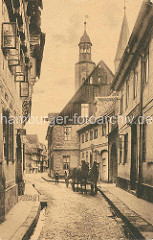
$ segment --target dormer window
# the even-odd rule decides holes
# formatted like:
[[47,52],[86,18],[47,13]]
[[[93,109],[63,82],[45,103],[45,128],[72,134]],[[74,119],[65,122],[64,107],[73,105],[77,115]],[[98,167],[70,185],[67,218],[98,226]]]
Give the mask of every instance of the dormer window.
[[84,117],[88,117],[89,115],[89,105],[87,104],[81,104],[81,116]]
[[101,77],[98,77],[98,82],[100,85],[101,81]]
[[90,84],[93,84],[93,77],[90,77]]

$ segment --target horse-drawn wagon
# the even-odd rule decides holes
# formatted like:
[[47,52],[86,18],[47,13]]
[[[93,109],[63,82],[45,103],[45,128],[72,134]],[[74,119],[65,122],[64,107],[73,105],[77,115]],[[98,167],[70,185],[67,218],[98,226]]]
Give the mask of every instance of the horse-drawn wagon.
[[[93,168],[89,169],[89,163],[82,161],[82,166],[77,168],[74,168],[71,172],[72,183],[72,187],[75,192],[76,188],[76,184],[77,186],[77,192],[80,188],[81,189],[82,194],[84,190],[85,194],[86,192],[87,194],[87,186],[90,186],[91,188],[91,193],[97,193],[97,184],[99,173],[99,164],[96,162],[94,162],[92,167]],[[79,185],[81,187],[79,188]],[[84,185],[84,189],[83,188]]]

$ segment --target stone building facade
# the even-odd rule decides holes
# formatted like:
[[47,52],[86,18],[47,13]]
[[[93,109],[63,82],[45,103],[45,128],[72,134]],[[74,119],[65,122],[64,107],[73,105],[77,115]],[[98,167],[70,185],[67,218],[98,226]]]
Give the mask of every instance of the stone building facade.
[[[49,127],[47,134],[49,153],[50,170],[59,169],[64,172],[65,166],[68,167],[68,162],[73,161],[66,158],[66,166],[60,152],[65,156],[69,156],[70,153],[66,147],[69,146],[69,151],[73,145],[73,139],[67,144],[64,143],[65,127],[74,128],[73,137],[75,134],[75,149],[79,158],[77,162],[79,165],[83,159],[88,161],[91,168],[94,159],[100,163],[100,179],[104,181],[116,182],[118,186],[150,201],[153,201],[153,170],[152,147],[152,138],[153,126],[152,122],[153,94],[153,83],[152,79],[153,75],[152,65],[153,59],[153,42],[152,38],[153,34],[153,5],[151,0],[144,0],[130,38],[126,16],[126,10],[124,14],[119,42],[115,59],[115,68],[116,72],[114,78],[103,61],[95,68],[82,84],[74,96],[64,108],[58,116],[69,116],[70,120],[77,112],[77,116],[89,116],[95,115],[98,120],[99,115],[110,117],[105,126],[94,124],[75,125],[68,123],[64,126],[59,126]],[[58,144],[61,143],[60,138],[63,142],[62,151],[58,149]],[[58,166],[56,169],[56,160],[55,153],[60,161],[58,161]],[[101,76],[98,75],[101,68]],[[114,118],[114,123],[111,122]]]
[[94,118],[90,120],[88,124],[84,124],[78,131],[79,135],[80,147],[80,161],[83,160],[89,162],[89,167],[91,168],[94,161],[99,162],[99,180],[106,182],[116,182],[117,174],[117,154],[115,159],[115,153],[113,149],[115,143],[115,149],[117,153],[118,141],[118,134],[117,127],[118,127],[113,118],[118,112],[120,98],[116,92],[115,92],[110,95],[103,97],[96,97],[94,104],[95,106]]
[[110,86],[113,80],[113,75],[110,69],[106,65],[102,60],[82,84],[81,86],[72,98],[60,113],[56,117],[57,120],[59,116],[63,118],[67,116],[67,122],[64,124],[56,124],[48,127],[47,135],[46,139],[48,140],[48,151],[49,167],[50,175],[53,176],[56,170],[60,175],[60,176],[64,176],[65,169],[69,168],[73,168],[80,165],[81,161],[80,158],[80,140],[78,131],[80,128],[85,117],[89,117],[95,114],[96,109],[95,105],[95,101],[96,97],[101,96],[107,96],[111,94]]
[[[40,75],[40,70],[45,39],[45,35],[41,32],[40,25],[40,16],[42,5],[42,1],[24,1],[18,0],[14,1],[6,0],[2,0],[0,3],[0,11],[2,14],[0,15],[1,35],[0,42],[1,40],[0,59],[0,113],[1,117],[0,126],[0,204],[0,221],[3,221],[7,213],[14,205],[18,199],[18,195],[23,194],[24,188],[23,174],[24,166],[24,144],[22,139],[23,129],[31,113],[32,95],[34,83]],[[31,7],[33,7],[33,11],[31,11]]]
[[99,169],[99,180],[106,182],[108,181],[108,140],[106,136],[106,125],[104,124],[89,124],[85,126],[84,126],[78,130],[80,142],[80,154],[79,159],[80,157],[80,162],[84,160],[89,163],[89,167],[92,168],[93,162],[95,161],[99,163],[100,164]]
[[49,175],[53,177],[55,172],[58,172],[61,177],[64,177],[65,171],[65,170],[79,166],[79,139],[77,133],[78,126],[67,125],[65,126],[60,126],[56,125],[58,126],[50,127],[48,128],[48,132],[47,136],[48,142],[48,148],[49,154],[48,152],[49,162]]

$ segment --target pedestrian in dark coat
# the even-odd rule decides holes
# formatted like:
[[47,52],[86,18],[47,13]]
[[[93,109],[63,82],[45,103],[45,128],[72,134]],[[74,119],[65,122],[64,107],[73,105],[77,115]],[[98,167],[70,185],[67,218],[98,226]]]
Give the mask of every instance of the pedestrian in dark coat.
[[55,176],[55,184],[57,184],[59,179],[59,174],[56,172],[54,176]]

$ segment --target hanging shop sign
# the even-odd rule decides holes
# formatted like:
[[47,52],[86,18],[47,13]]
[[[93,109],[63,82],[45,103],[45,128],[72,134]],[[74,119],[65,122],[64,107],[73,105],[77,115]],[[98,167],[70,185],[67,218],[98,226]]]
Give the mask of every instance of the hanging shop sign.
[[25,82],[25,75],[21,73],[22,74],[19,74],[14,76],[15,78],[15,82]]
[[16,49],[17,47],[17,34],[16,23],[14,22],[12,23],[8,22],[10,23],[4,22],[6,23],[2,23],[2,48],[9,49]]
[[20,97],[28,97],[29,95],[29,83],[27,82],[20,82]]
[[8,55],[8,62],[9,66],[13,67],[11,66],[16,66],[20,64],[20,37],[19,37],[17,38],[16,49],[10,49]]
[[16,49],[11,49],[8,56],[8,62],[9,66],[16,66],[20,64],[20,55],[18,50]]
[[15,74],[14,78],[15,76],[15,82],[25,82],[25,78],[24,67],[21,65],[17,65],[19,66],[16,66]]
[[17,129],[17,135],[26,135],[26,129]]

